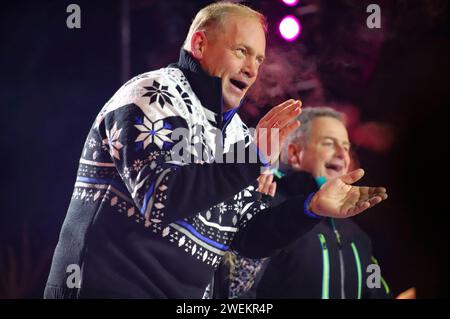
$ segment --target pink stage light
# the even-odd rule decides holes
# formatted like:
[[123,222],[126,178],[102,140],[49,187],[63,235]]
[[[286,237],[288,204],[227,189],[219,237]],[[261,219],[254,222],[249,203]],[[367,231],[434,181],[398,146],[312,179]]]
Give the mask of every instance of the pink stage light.
[[293,41],[300,35],[301,31],[301,25],[299,21],[296,17],[289,15],[283,18],[279,25],[279,30],[282,37],[287,41],[291,42]]
[[299,0],[282,0],[286,5],[290,6],[294,6],[298,4]]

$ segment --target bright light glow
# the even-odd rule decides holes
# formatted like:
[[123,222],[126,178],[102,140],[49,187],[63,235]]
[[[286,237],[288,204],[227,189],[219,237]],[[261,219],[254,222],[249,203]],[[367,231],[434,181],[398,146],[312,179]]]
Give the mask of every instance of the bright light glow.
[[294,6],[298,4],[299,0],[282,0],[286,5],[290,6]]
[[293,41],[300,35],[301,31],[301,25],[299,21],[296,17],[290,15],[283,18],[279,25],[279,30],[281,35],[285,40],[290,42]]

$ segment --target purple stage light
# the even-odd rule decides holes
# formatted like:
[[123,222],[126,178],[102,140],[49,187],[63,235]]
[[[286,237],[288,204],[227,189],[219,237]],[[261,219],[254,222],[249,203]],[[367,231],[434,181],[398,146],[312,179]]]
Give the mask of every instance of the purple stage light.
[[279,30],[281,35],[285,40],[290,42],[293,41],[300,35],[301,31],[301,25],[299,21],[296,17],[289,15],[283,18],[279,25]]
[[290,6],[294,6],[298,4],[299,0],[282,0],[286,5]]

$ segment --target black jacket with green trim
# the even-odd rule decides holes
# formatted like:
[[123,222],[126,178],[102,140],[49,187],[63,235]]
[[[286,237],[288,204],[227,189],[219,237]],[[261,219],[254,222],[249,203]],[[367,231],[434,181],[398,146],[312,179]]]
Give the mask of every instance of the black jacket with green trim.
[[[268,260],[264,262],[254,287],[247,297],[266,298],[312,298],[333,299],[392,298],[392,294],[387,284],[381,275],[381,269],[372,255],[372,245],[369,236],[355,223],[350,219],[339,219],[325,218],[313,228],[313,229]],[[298,180],[293,174],[288,172],[286,176],[278,181],[278,189],[272,205],[276,205],[297,194]]]

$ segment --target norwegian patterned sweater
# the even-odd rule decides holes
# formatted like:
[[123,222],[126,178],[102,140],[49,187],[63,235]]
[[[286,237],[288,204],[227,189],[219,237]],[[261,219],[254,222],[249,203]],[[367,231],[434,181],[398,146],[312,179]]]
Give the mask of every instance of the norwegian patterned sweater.
[[[122,86],[100,111],[87,137],[82,154],[72,197],[54,254],[44,298],[201,298],[225,252],[231,248],[242,255],[257,258],[270,255],[296,238],[303,228],[313,227],[317,221],[295,212],[294,206],[303,205],[305,199],[301,196],[281,207],[267,209],[253,186],[264,164],[260,159],[243,163],[223,163],[217,150],[236,156],[233,152],[243,145],[247,159],[258,152],[248,129],[236,113],[236,108],[223,114],[222,107],[221,79],[209,76],[187,52],[182,50],[177,64],[137,76]],[[73,279],[73,264],[80,268],[79,279],[76,285],[67,284]]]

